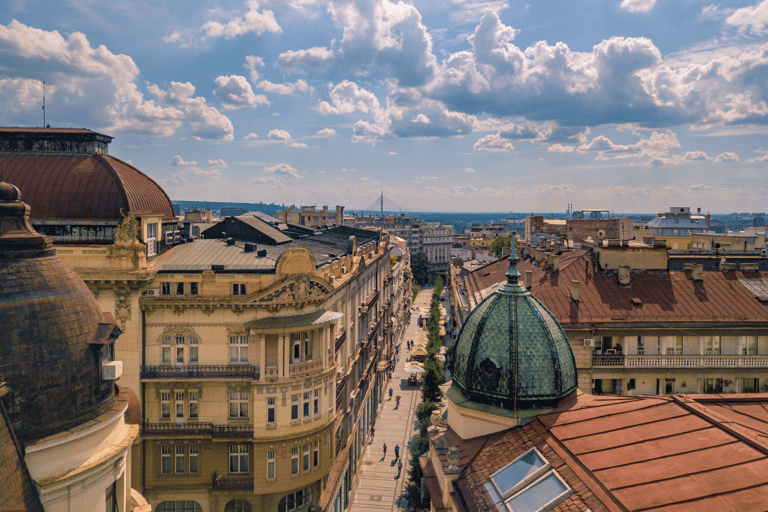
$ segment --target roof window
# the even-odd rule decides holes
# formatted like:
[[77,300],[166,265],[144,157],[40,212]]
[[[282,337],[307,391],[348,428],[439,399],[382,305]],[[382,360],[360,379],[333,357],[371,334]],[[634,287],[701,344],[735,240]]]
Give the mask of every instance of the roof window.
[[551,466],[549,462],[536,448],[533,448],[491,476],[494,489],[505,504],[498,509],[513,512],[534,512],[548,510],[571,494],[572,490]]

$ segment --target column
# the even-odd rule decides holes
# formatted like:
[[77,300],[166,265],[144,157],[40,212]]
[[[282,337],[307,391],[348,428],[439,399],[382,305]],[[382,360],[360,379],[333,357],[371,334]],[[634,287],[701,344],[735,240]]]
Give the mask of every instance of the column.
[[278,368],[278,377],[283,377],[285,373],[284,362],[284,334],[278,334],[278,362],[277,360]]
[[328,341],[330,329],[330,325],[326,325],[325,327],[320,329],[320,343],[322,354],[322,365],[324,371],[328,366]]
[[289,371],[289,367],[292,355],[292,348],[290,339],[291,339],[290,335],[286,334],[283,337],[283,342],[284,348],[283,352],[284,356],[283,365],[284,371],[282,375],[286,378],[290,375]]
[[262,334],[259,338],[260,343],[259,348],[259,358],[260,378],[263,379],[265,378],[265,362],[266,358],[265,354],[266,336]]

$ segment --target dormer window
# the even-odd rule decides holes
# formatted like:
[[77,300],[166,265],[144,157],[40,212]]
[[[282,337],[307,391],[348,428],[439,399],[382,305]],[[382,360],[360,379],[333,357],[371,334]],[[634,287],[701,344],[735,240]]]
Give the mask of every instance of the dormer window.
[[573,491],[552,467],[549,462],[536,448],[532,448],[509,464],[491,476],[492,487],[486,483],[486,489],[494,491],[491,496],[500,506],[502,501],[508,510],[512,511],[525,510],[538,511],[549,510],[570,495]]

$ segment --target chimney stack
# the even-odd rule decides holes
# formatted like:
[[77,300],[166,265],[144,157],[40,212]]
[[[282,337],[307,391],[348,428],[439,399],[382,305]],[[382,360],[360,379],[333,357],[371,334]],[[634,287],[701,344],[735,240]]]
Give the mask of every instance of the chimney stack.
[[631,285],[630,270],[630,266],[626,265],[621,265],[618,269],[618,280],[620,285],[627,286]]
[[570,298],[575,302],[579,302],[580,285],[580,281],[576,280],[571,280],[570,289]]
[[531,289],[532,285],[532,271],[530,270],[525,270],[524,277],[524,287],[529,290]]

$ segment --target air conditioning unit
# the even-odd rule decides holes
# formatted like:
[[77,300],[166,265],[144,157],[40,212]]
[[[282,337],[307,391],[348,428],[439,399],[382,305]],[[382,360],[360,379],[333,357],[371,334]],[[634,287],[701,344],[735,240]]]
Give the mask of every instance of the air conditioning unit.
[[583,341],[583,343],[585,347],[594,347],[594,339],[592,338],[585,338]]
[[113,381],[119,379],[122,374],[123,368],[123,361],[110,361],[102,364],[102,380],[109,380]]
[[146,295],[150,297],[155,297],[160,295],[160,289],[158,288],[152,288],[154,289],[149,289],[146,291]]

